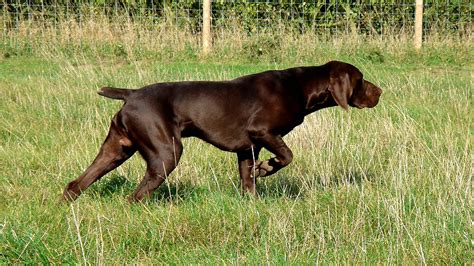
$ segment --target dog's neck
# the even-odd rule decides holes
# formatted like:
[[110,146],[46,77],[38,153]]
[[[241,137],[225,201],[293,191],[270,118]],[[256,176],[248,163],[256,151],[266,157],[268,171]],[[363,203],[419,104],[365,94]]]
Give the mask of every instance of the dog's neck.
[[316,66],[318,67],[313,67],[295,68],[295,76],[296,76],[305,101],[305,110],[307,114],[308,114],[321,109],[337,105],[332,96],[329,90],[329,76],[327,72],[328,70],[322,66]]
[[328,103],[333,102],[331,95],[328,89],[323,91],[318,92],[320,93],[313,93],[306,96],[306,102],[305,109],[307,113],[311,113],[318,110],[323,108],[332,106],[332,105]]

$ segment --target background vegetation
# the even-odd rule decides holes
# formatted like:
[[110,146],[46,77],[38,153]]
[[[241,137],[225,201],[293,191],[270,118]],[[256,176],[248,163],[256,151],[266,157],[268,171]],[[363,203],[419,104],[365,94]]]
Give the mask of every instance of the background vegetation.
[[[326,53],[327,49],[350,55],[357,53],[362,49],[368,59],[375,60],[419,61],[418,57],[413,55],[411,41],[413,33],[414,1],[400,0],[396,1],[323,1],[297,2],[245,1],[238,3],[231,1],[215,1],[212,7],[213,58],[218,61],[225,60],[269,61],[278,62],[316,58]],[[145,57],[162,60],[175,60],[183,56],[188,60],[198,58],[200,53],[201,2],[195,1],[37,1],[3,1],[0,23],[3,41],[1,47],[5,56],[56,53],[95,55],[132,57],[139,59]],[[472,53],[464,43],[472,41],[472,2],[465,0],[451,1],[425,1],[424,14],[425,47],[421,57],[441,61],[454,60]],[[454,51],[457,56],[444,56]]]
[[[473,259],[472,164],[472,84],[473,62],[471,3],[466,14],[464,2],[451,2],[449,17],[452,24],[425,23],[425,44],[420,52],[412,48],[410,23],[366,29],[357,10],[354,24],[328,19],[329,24],[296,22],[284,16],[274,20],[260,17],[268,4],[276,13],[305,5],[249,3],[227,7],[225,2],[215,2],[213,53],[206,57],[200,55],[199,18],[192,14],[199,4],[184,2],[179,6],[166,2],[113,2],[117,9],[107,2],[84,3],[58,2],[51,3],[31,1],[19,9],[17,2],[4,2],[0,24],[3,41],[0,47],[0,226],[0,262],[4,264],[21,263],[139,264],[166,263],[381,263],[466,264]],[[132,88],[163,81],[231,79],[245,74],[300,65],[318,65],[334,59],[347,61],[360,68],[367,78],[385,90],[380,103],[375,109],[345,112],[338,107],[316,112],[285,139],[296,155],[293,164],[275,175],[258,181],[259,200],[240,197],[236,158],[196,139],[186,139],[180,165],[152,199],[142,204],[129,204],[126,200],[145,173],[143,161],[137,156],[93,186],[76,202],[70,205],[58,203],[63,187],[89,165],[105,136],[112,116],[120,107],[121,103],[96,96],[95,90],[106,85]],[[387,8],[379,1],[372,1],[372,8]],[[334,11],[336,2],[327,1],[326,8]],[[220,20],[218,11],[227,9],[224,20]],[[319,3],[311,2],[308,11]],[[343,2],[338,2],[338,15]]]

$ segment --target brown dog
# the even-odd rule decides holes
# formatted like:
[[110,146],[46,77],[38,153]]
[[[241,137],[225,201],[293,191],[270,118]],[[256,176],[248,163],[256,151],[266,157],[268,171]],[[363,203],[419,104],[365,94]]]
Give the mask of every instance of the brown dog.
[[[182,153],[181,138],[195,136],[223,150],[237,153],[242,190],[255,194],[256,178],[273,174],[290,163],[293,157],[292,152],[281,138],[304,121],[305,116],[320,109],[338,105],[347,110],[349,106],[360,108],[377,106],[382,90],[364,79],[362,74],[356,67],[342,62],[332,61],[324,65],[312,67],[301,67],[266,72],[244,76],[230,81],[204,81],[161,83],[151,85],[137,90],[103,88],[97,93],[108,98],[125,100],[122,109],[113,117],[109,133],[92,165],[80,176],[66,186],[63,196],[68,200],[74,200],[88,187],[104,175],[120,165],[138,151],[147,163],[145,176],[131,197],[131,201],[140,201],[143,197],[151,194],[175,168]],[[258,154],[263,147],[277,156],[268,160],[258,161]]]

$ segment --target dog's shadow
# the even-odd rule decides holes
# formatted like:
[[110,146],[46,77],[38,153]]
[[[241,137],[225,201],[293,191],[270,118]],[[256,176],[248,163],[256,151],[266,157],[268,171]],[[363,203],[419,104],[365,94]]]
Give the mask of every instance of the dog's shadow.
[[305,190],[302,183],[295,179],[287,176],[274,176],[278,179],[270,179],[273,177],[265,177],[265,180],[261,180],[257,181],[257,190],[260,198],[285,198],[296,199],[302,197]]
[[[359,172],[349,172],[342,175],[335,175],[325,179],[320,176],[304,177],[298,177],[278,175],[267,177],[257,182],[257,190],[260,198],[266,198],[273,199],[282,198],[295,199],[304,198],[307,191],[314,190],[321,190],[332,187],[338,187],[344,185],[352,185],[360,187],[366,182],[370,182],[376,177],[369,172],[365,173]],[[197,198],[209,192],[207,189],[187,183],[164,182],[154,193],[152,198],[146,202],[179,201],[184,201],[193,198]],[[131,195],[138,184],[130,181],[124,176],[120,175],[115,175],[110,178],[105,179],[92,189],[92,196],[98,198],[110,198],[118,194],[127,195]],[[241,196],[237,192],[235,196]]]
[[111,177],[104,179],[100,180],[96,185],[91,187],[92,193],[91,193],[93,197],[102,198],[109,198],[117,194],[124,194],[131,193],[136,185],[135,183],[128,180],[125,176],[119,175],[112,175]]
[[151,202],[155,202],[172,201],[175,203],[199,198],[208,192],[208,190],[198,186],[196,186],[190,183],[186,183],[180,182],[176,183],[164,182],[154,193],[152,197],[147,201]]
[[307,191],[314,190],[321,190],[332,187],[339,187],[344,185],[361,186],[366,182],[371,182],[376,176],[368,172],[364,172],[352,171],[347,173],[324,178],[321,176],[298,177],[279,175],[272,177],[265,177],[267,180],[260,181],[257,186],[257,191],[259,191],[259,196],[263,198],[286,198],[293,199],[304,198]]
[[[195,197],[205,193],[205,189],[186,183],[170,183],[166,181],[153,193],[153,196],[145,202],[174,201],[180,201]],[[104,180],[92,188],[92,197],[97,198],[111,198],[115,195],[120,194],[128,196],[132,194],[138,185],[138,184],[129,180],[124,176],[120,175],[114,175]]]

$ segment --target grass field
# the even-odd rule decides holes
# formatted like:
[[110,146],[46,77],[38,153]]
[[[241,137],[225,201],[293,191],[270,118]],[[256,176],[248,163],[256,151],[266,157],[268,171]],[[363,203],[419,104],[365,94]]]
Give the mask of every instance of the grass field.
[[[126,199],[144,175],[144,163],[138,155],[91,187],[74,204],[60,204],[59,200],[63,187],[82,172],[93,159],[108,129],[110,119],[122,104],[98,96],[95,90],[104,85],[135,88],[158,81],[228,79],[260,71],[294,66],[293,62],[251,64],[235,60],[224,63],[212,63],[197,59],[180,62],[175,61],[131,60],[118,57],[96,58],[55,56],[14,56],[0,60],[0,263],[78,263],[82,264],[163,263],[242,263],[249,264],[272,263],[372,263],[463,264],[473,260],[472,153],[473,64],[470,60],[418,63],[415,56],[408,64],[368,60],[362,56],[334,57],[359,66],[367,79],[384,89],[380,104],[375,109],[343,111],[340,107],[314,112],[304,123],[285,138],[295,157],[291,165],[273,176],[258,180],[259,199],[240,197],[236,155],[220,151],[196,139],[185,139],[184,153],[179,166],[152,199],[142,204],[129,204]],[[321,57],[308,63],[323,64],[327,58]],[[270,157],[270,153],[263,153],[262,158]]]

